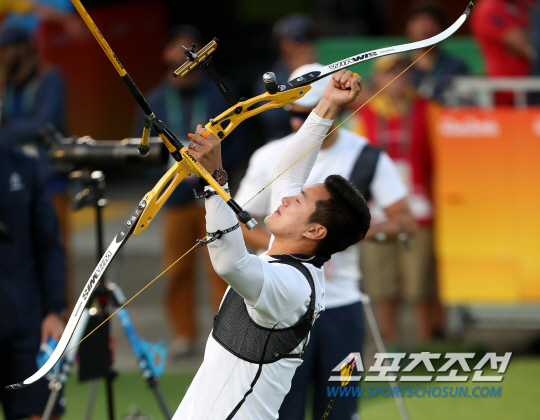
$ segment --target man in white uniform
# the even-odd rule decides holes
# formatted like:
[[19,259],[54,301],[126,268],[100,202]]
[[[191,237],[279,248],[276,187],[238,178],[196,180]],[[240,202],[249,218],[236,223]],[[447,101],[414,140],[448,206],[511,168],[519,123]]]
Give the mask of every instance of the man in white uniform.
[[[304,187],[321,145],[300,157],[324,137],[342,105],[352,102],[361,91],[361,78],[343,70],[334,74],[320,102],[301,129],[284,150],[275,168],[278,174],[301,157],[272,187],[272,207],[275,211],[264,220],[272,235],[272,244],[266,254],[258,257],[248,253],[235,215],[220,197],[212,194],[213,190],[207,186],[206,211],[208,237],[212,240],[208,247],[214,269],[230,286],[215,319],[214,328],[207,342],[204,360],[175,415],[174,420],[237,419],[277,419],[280,405],[289,390],[294,371],[302,362],[300,358],[307,342],[309,329],[320,312],[324,310],[324,275],[321,266],[333,254],[361,241],[369,228],[369,209],[361,194],[351,183],[339,176],[328,177],[324,183]],[[192,153],[220,183],[226,186],[226,177],[221,166],[220,142],[212,135],[203,138],[204,130],[200,125],[189,146]]]
[[[350,353],[361,351],[364,331],[359,283],[361,276],[359,268],[359,247],[351,247],[346,250],[336,254],[324,265],[325,281],[325,312],[311,331],[310,344],[304,356],[304,362],[295,373],[290,392],[286,397],[279,412],[280,420],[304,420],[306,395],[310,382],[314,385],[313,419],[321,419],[328,403],[327,386],[339,385],[328,381],[332,369]],[[366,198],[370,197],[386,211],[386,221],[372,226],[365,238],[376,240],[393,240],[400,234],[411,234],[415,228],[414,218],[407,203],[407,192],[393,163],[386,153],[369,146],[366,139],[348,130],[340,128],[329,135],[324,141],[314,166],[307,180],[307,184],[322,182],[329,174],[338,174],[355,183]],[[263,216],[271,212],[271,194],[267,190],[255,195],[272,180],[273,168],[278,158],[294,134],[281,139],[271,142],[257,150],[251,157],[249,166],[235,199],[241,206],[255,196],[244,208],[254,217]],[[293,129],[297,131],[309,113],[321,99],[326,84],[321,81],[313,84],[311,91],[293,104],[290,112]],[[357,403],[354,398],[345,398],[334,403],[329,419],[347,420],[357,418]],[[250,232],[243,228],[246,243],[257,248],[266,248],[271,235],[261,226]],[[322,65],[316,63],[300,67],[291,74],[289,81],[309,72],[319,71]]]

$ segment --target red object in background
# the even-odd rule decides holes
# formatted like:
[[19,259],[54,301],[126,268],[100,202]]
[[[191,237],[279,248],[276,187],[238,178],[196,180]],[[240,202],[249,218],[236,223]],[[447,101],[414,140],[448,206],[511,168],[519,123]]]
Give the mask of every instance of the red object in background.
[[[505,0],[483,0],[476,6],[471,14],[471,29],[482,51],[486,66],[486,74],[491,77],[524,77],[529,75],[531,64],[528,58],[514,53],[505,45],[504,38],[509,31],[516,28],[528,29],[530,25],[529,16],[529,7],[526,2],[509,2]],[[498,92],[495,97],[495,104],[500,105],[514,105],[514,95],[510,92]]]
[[[132,136],[133,119],[137,105],[124,83],[92,34],[80,19],[84,26],[83,35],[80,39],[70,40],[56,24],[44,23],[40,29],[39,40],[44,63],[58,65],[65,75],[68,88],[67,129],[66,135],[89,135],[97,139],[117,140]],[[159,1],[142,1],[89,9],[89,14],[120,61],[137,85],[143,94],[160,81],[163,74],[161,55],[167,30],[164,4]]]

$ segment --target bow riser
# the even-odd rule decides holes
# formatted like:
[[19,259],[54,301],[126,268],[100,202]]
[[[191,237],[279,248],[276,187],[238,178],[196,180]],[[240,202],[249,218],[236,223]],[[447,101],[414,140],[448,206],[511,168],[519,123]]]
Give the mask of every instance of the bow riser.
[[[243,121],[269,109],[282,107],[291,103],[304,96],[312,87],[308,85],[283,92],[273,94],[265,93],[245,101],[241,102],[230,108],[215,118],[205,125],[206,129],[214,134],[218,139],[222,140],[226,137]],[[267,102],[255,108],[249,109],[266,100]],[[224,129],[222,124],[228,121],[228,124]]]
[[146,206],[133,231],[133,235],[135,236],[145,230],[174,190],[183,179],[195,171],[187,165],[186,160],[183,160],[175,163],[157,183],[154,188],[145,195],[142,201],[146,202]]

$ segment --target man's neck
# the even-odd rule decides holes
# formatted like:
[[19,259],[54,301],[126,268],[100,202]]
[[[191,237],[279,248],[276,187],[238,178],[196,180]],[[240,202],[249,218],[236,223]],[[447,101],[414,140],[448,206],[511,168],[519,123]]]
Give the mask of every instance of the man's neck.
[[303,241],[295,243],[291,243],[290,241],[285,242],[281,241],[277,238],[274,238],[271,248],[267,251],[267,255],[290,255],[294,254],[313,255],[313,247],[308,245]]

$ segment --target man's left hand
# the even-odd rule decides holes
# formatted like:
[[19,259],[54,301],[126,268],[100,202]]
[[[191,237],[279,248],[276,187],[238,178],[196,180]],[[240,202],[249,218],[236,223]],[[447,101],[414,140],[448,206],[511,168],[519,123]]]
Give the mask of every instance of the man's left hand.
[[324,91],[323,96],[321,100],[314,110],[320,117],[328,119],[334,119],[336,118],[340,108],[344,105],[353,102],[362,91],[362,78],[348,70],[340,70],[332,75],[332,77]]

